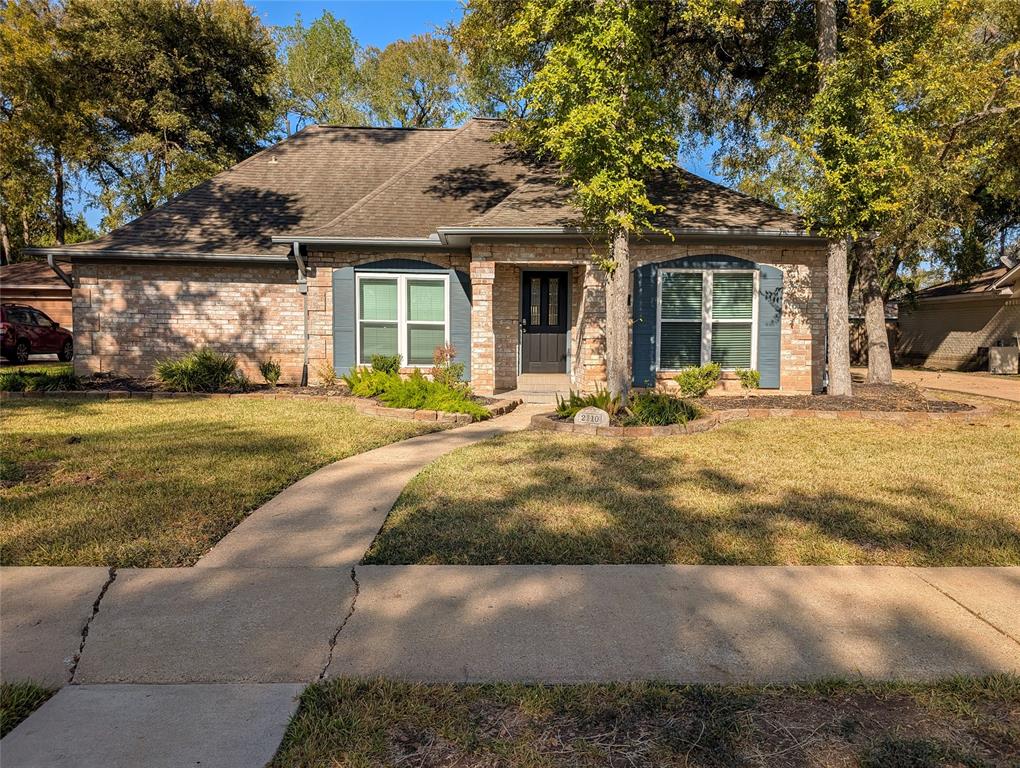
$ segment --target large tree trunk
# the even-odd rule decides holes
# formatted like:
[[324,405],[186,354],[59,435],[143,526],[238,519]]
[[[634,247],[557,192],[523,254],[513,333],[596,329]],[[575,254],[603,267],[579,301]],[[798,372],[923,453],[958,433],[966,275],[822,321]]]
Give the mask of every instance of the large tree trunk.
[[849,396],[853,393],[850,368],[847,249],[845,241],[832,241],[828,245],[827,277],[828,395]]
[[[832,241],[828,247],[827,264],[828,368],[828,393],[832,395],[850,396],[852,392],[849,343],[849,293],[847,261],[847,248],[845,242]],[[819,66],[819,92],[825,87],[829,67],[835,62],[837,54],[837,29],[836,0],[816,0],[816,26]]]
[[836,60],[838,38],[836,8],[836,0],[816,0],[816,29],[819,65],[819,92],[824,88],[826,80],[828,67]]
[[65,241],[65,219],[64,196],[64,174],[62,153],[59,147],[55,147],[53,151],[54,204],[54,218],[55,240],[58,245],[63,245]]
[[865,326],[868,342],[868,372],[867,381],[871,383],[888,384],[892,383],[892,366],[885,317],[885,305],[874,244],[871,239],[859,241],[855,246],[860,270],[861,286],[865,317]]
[[2,214],[0,214],[0,265],[6,265],[12,262],[11,243],[7,226]]
[[612,241],[613,271],[607,276],[606,299],[606,357],[607,387],[611,394],[625,397],[629,389],[630,378],[629,371],[629,303],[631,278],[629,244],[629,233],[622,228],[613,233]]
[[21,208],[20,218],[22,230],[22,248],[29,247],[31,235],[29,221],[25,209]]

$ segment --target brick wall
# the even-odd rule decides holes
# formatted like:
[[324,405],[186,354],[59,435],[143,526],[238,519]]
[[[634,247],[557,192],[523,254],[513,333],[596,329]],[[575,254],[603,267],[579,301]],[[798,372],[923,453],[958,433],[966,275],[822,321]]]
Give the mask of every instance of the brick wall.
[[[203,344],[238,356],[243,369],[257,380],[257,362],[271,356],[282,363],[285,382],[300,379],[303,346],[302,305],[294,267],[162,264],[96,264],[77,265],[73,296],[77,372],[113,371],[136,376],[148,376],[156,359],[183,354]],[[492,245],[473,245],[473,258],[464,253],[311,252],[308,256],[309,374],[313,384],[322,365],[332,362],[332,269],[397,258],[415,260],[468,273],[472,282],[472,379],[477,392],[486,393],[516,386],[518,325],[520,316],[520,271],[529,265],[560,266],[572,272],[570,362],[574,387],[590,390],[604,382],[604,274],[590,262],[591,248],[581,245]],[[782,342],[782,389],[794,391],[819,390],[822,381],[825,289],[825,248],[786,248],[774,246],[696,246],[667,244],[634,246],[634,265],[700,254],[722,253],[780,267],[785,273]]]
[[96,263],[75,265],[72,303],[75,329],[75,371],[80,374],[111,372],[140,377],[149,375],[156,360],[181,355],[203,345],[238,356],[241,369],[258,380],[257,363],[271,356],[282,363],[285,380],[296,380],[300,375],[302,348],[302,307],[294,269],[278,266],[252,266]]
[[900,336],[897,354],[906,362],[944,369],[972,369],[985,363],[978,348],[991,346],[1001,339],[1011,339],[1016,334],[1020,334],[1020,297],[993,295],[968,299],[940,299],[921,302],[915,309],[902,303],[899,321]]
[[[485,275],[487,293],[495,310],[485,308],[474,317],[473,332],[479,352],[473,372],[476,386],[482,393],[516,384],[517,325],[520,311],[520,270],[532,265],[561,265],[572,270],[574,278],[571,337],[571,369],[573,385],[589,391],[605,383],[605,316],[604,273],[591,263],[591,248],[584,245],[485,244],[472,246],[472,277]],[[826,254],[824,246],[792,248],[768,245],[713,246],[673,244],[640,244],[633,247],[632,266],[699,255],[724,254],[778,267],[784,272],[784,299],[781,342],[781,389],[794,392],[808,392],[821,390],[824,367],[824,323],[826,284]]]

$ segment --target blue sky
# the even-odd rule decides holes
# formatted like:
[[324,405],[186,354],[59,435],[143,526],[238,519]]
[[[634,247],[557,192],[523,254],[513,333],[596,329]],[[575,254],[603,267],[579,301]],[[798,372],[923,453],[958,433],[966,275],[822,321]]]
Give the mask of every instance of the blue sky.
[[[441,0],[354,0],[327,2],[268,0],[248,0],[248,5],[252,7],[266,25],[279,26],[291,24],[298,14],[306,25],[326,11],[331,12],[335,17],[344,19],[361,45],[383,47],[396,40],[431,31],[461,17],[461,4],[455,1]],[[688,158],[683,164],[693,172],[715,179],[705,158]],[[91,226],[98,227],[101,216],[99,209],[85,208],[86,219]]]

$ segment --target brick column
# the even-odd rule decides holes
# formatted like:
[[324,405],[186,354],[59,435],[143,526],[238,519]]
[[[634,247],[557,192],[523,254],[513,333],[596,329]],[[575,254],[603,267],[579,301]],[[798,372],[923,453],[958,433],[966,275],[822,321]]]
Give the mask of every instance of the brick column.
[[606,309],[605,298],[606,272],[593,264],[587,264],[583,281],[583,292],[579,322],[580,338],[580,350],[574,360],[579,360],[579,366],[574,368],[572,384],[581,390],[592,391],[606,385],[606,364],[605,317]]
[[472,309],[471,310],[472,333],[471,354],[471,372],[472,388],[478,395],[489,396],[495,392],[495,338],[493,322],[493,288],[495,277],[495,262],[472,260],[470,267]]

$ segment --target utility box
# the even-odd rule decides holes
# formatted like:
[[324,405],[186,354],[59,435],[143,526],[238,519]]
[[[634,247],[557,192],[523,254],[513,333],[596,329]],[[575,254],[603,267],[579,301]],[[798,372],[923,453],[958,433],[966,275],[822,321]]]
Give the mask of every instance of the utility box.
[[1009,346],[1001,341],[999,345],[989,347],[989,372],[993,374],[1016,374],[1020,373],[1020,348],[1015,343]]

